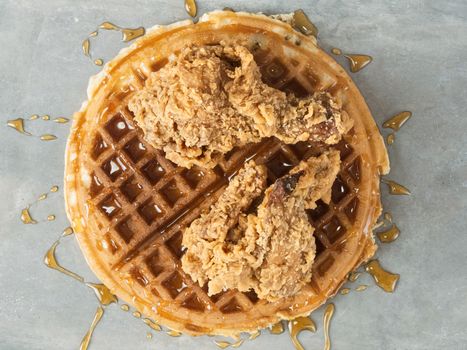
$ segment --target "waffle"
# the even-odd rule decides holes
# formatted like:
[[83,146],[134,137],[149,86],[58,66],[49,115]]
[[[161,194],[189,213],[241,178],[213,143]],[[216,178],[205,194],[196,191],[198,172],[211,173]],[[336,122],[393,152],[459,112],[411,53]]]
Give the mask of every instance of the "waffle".
[[[193,335],[209,334],[234,335],[244,331],[253,332],[284,319],[307,315],[336,293],[350,272],[372,256],[376,249],[371,230],[381,211],[379,192],[379,175],[387,173],[389,166],[384,143],[365,102],[358,90],[344,70],[317,46],[313,37],[307,37],[295,31],[286,23],[261,15],[217,11],[205,15],[195,24],[185,21],[163,27],[152,27],[145,35],[107,64],[101,73],[91,79],[88,90],[88,100],[76,114],[67,146],[65,183],[67,212],[82,250],[91,268],[100,280],[122,299],[158,322],[172,329]],[[275,87],[301,96],[317,90],[327,90],[337,99],[354,122],[353,130],[337,145],[342,159],[340,172],[332,188],[332,198],[329,206],[319,200],[317,208],[308,213],[315,230],[317,251],[312,280],[296,296],[274,302],[261,301],[253,292],[243,293],[231,289],[209,297],[206,286],[197,285],[182,271],[180,259],[184,252],[181,243],[184,229],[219,197],[231,177],[247,159],[254,158],[257,163],[267,165],[269,184],[284,175],[301,160],[320,152],[308,143],[286,145],[273,138],[232,150],[218,166],[210,170],[194,167],[190,169],[181,168],[164,158],[164,154],[146,143],[127,106],[133,92],[142,88],[148,75],[164,66],[172,54],[188,45],[216,44],[222,40],[228,43],[247,43],[261,69],[264,81]]]

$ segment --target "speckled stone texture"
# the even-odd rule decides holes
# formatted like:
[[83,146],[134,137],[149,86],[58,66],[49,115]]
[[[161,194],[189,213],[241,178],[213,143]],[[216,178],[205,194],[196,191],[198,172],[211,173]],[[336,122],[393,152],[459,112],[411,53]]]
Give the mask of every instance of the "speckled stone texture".
[[[342,350],[365,349],[397,350],[408,349],[465,349],[467,345],[467,237],[466,230],[467,168],[466,164],[467,32],[467,4],[466,0],[388,1],[199,1],[199,13],[228,6],[238,10],[269,13],[288,12],[302,7],[319,28],[321,45],[328,50],[337,46],[345,52],[371,54],[375,60],[359,74],[351,74],[365,96],[379,126],[386,118],[402,110],[413,110],[413,116],[397,135],[395,144],[389,148],[393,169],[388,177],[406,185],[412,192],[412,196],[390,196],[383,186],[383,203],[402,231],[399,239],[391,244],[381,245],[377,254],[385,268],[402,275],[396,294],[387,294],[373,284],[367,274],[349,286],[353,288],[362,283],[371,285],[368,290],[335,297],[336,312],[331,326],[332,348]],[[139,0],[134,1],[0,0],[0,179],[0,349],[77,349],[91,321],[98,303],[92,291],[60,273],[46,268],[42,262],[44,253],[67,225],[64,209],[62,189],[31,210],[37,219],[45,220],[48,214],[57,214],[57,221],[26,226],[19,221],[20,210],[52,185],[62,183],[64,147],[69,126],[42,121],[27,124],[34,133],[51,132],[59,136],[57,141],[41,142],[36,138],[23,136],[5,126],[8,119],[35,113],[69,117],[84,100],[88,77],[100,70],[81,53],[81,40],[105,19],[124,26],[147,26],[170,23],[187,17],[182,0],[173,1]],[[170,337],[162,333],[146,340],[147,326],[113,304],[107,310],[93,337],[91,349],[216,349],[212,338]],[[63,264],[91,280],[95,279],[86,264],[73,237],[66,238],[58,248],[58,257]],[[242,349],[293,349],[288,335],[273,336],[265,332],[257,340],[243,344]],[[118,33],[106,33],[92,43],[96,57],[111,58],[122,45]],[[318,349],[323,347],[322,308],[313,315],[319,327],[317,334],[306,332],[299,337],[307,349]],[[342,56],[338,61],[348,66]]]

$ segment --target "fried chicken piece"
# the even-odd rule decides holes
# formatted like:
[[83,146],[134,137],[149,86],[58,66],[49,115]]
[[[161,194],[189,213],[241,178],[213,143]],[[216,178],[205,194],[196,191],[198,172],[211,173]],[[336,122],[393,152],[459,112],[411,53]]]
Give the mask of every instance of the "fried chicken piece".
[[158,71],[150,74],[143,89],[139,91],[130,99],[129,108],[135,115],[135,120],[144,133],[146,140],[156,148],[164,150],[167,158],[179,165],[190,168],[194,164],[212,169],[231,148],[253,142],[258,142],[264,137],[274,136],[287,143],[294,143],[307,140],[335,144],[350,127],[350,120],[328,93],[319,92],[304,98],[298,98],[293,95],[289,95],[262,82],[261,74],[252,54],[246,47],[240,45],[230,46],[223,43],[213,46],[185,47],[178,56]]
[[256,214],[251,214],[247,216],[244,212],[265,186],[265,169],[250,162],[240,171],[208,213],[195,220],[184,233],[182,244],[188,249],[182,259],[182,269],[203,286],[208,281],[208,292],[211,296],[225,289],[237,289],[241,291],[254,290],[260,298],[271,301],[294,295],[311,279],[311,268],[315,255],[314,228],[310,225],[305,209],[310,209],[316,206],[315,202],[321,198],[329,203],[331,187],[339,170],[340,159],[338,151],[329,151],[300,163],[289,174],[279,179],[266,190],[264,198],[259,206]]

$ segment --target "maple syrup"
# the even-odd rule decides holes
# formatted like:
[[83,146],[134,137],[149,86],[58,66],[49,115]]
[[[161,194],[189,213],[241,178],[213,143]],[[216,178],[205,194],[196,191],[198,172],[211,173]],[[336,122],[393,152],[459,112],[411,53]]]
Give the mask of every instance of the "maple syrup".
[[341,295],[345,295],[349,294],[351,290],[348,288],[342,288],[340,292]]
[[386,140],[388,145],[392,145],[395,141],[395,135],[394,133],[390,133],[387,137]]
[[98,66],[102,66],[104,62],[103,59],[99,58],[94,60],[94,64]]
[[318,29],[310,20],[303,10],[299,9],[299,10],[294,11],[293,18],[293,26],[299,30],[301,32],[306,35],[310,35],[316,37],[318,36]]
[[[153,330],[157,331],[161,331],[162,330],[161,326],[150,319],[146,318],[142,320],[144,321],[143,322]],[[122,310],[123,308],[124,305],[122,305]],[[129,311],[127,310],[126,310],[124,311]],[[127,304],[126,306],[128,306]]]
[[37,120],[39,117],[39,115],[35,114],[34,114],[28,119],[32,121],[34,120]]
[[92,336],[93,333],[97,325],[101,319],[104,313],[104,310],[102,306],[98,306],[96,310],[96,312],[90,327],[89,329],[83,338],[81,343],[80,346],[79,350],[87,350],[89,346]]
[[271,326],[270,325],[269,332],[272,334],[279,335],[277,334],[282,334],[284,331],[284,327],[282,322],[281,321],[277,323]]
[[174,330],[170,330],[167,332],[167,336],[168,335],[172,337],[180,337],[182,333]]
[[331,49],[331,53],[333,53],[335,55],[341,55],[342,53],[341,49],[337,48],[333,48]]
[[365,270],[373,277],[377,285],[384,290],[391,293],[394,292],[395,289],[400,276],[399,274],[394,274],[383,269],[378,260],[372,260],[365,266]]
[[331,348],[331,344],[330,335],[329,330],[330,332],[330,323],[335,310],[335,305],[331,303],[326,306],[326,307],[323,318],[324,336],[324,350],[330,350]]
[[197,12],[197,5],[195,0],[185,0],[185,9],[188,14],[192,17],[194,18],[196,16]]
[[249,340],[253,340],[257,338],[261,335],[261,333],[259,330],[251,334],[250,335],[248,338]]
[[50,215],[48,215],[47,218],[48,221],[54,221],[56,218],[56,216],[52,214]]
[[46,199],[47,198],[47,194],[45,193],[41,194],[38,198],[38,201],[41,201]]
[[139,311],[135,311],[132,313],[133,317],[137,318],[141,318],[141,313]]
[[137,28],[121,28],[122,37],[122,41],[127,42],[131,41],[145,34],[145,28],[143,27],[139,27]]
[[368,55],[354,54],[347,54],[345,55],[344,55],[348,60],[350,64],[350,69],[352,73],[354,73],[358,72],[368,65],[372,60],[372,57]]
[[298,334],[304,330],[308,330],[312,332],[316,332],[316,326],[313,320],[308,317],[299,317],[295,319],[288,322],[288,327],[290,336],[293,344],[297,350],[305,350],[301,344],[298,339]]
[[381,179],[381,181],[388,185],[389,189],[389,193],[393,195],[410,195],[411,193],[407,188],[402,185],[399,184],[394,181],[385,179]]
[[37,221],[33,219],[29,211],[29,208],[26,208],[22,209],[20,218],[24,225],[25,224],[37,224]]
[[70,122],[69,121],[69,119],[67,118],[61,117],[57,117],[59,118],[56,118],[53,120],[54,122],[62,124]]
[[24,119],[22,118],[18,118],[16,119],[8,120],[7,123],[8,126],[14,129],[20,133],[30,136],[31,134],[25,130],[24,125]]
[[44,117],[43,115],[41,119],[45,121],[49,121],[50,120],[50,116],[48,115],[44,115]]
[[62,233],[62,237],[65,237],[70,235],[74,233],[74,229],[73,231],[72,227],[67,227],[67,229],[66,227]]
[[84,282],[84,278],[71,271],[61,266],[56,259],[55,254],[56,249],[59,243],[59,239],[53,243],[53,244],[46,253],[46,254],[44,258],[44,262],[46,266],[52,269],[54,269],[79,281],[80,282]]
[[396,224],[392,224],[392,226],[387,230],[380,232],[376,233],[380,241],[384,243],[388,243],[392,242],[397,239],[400,233],[400,231]]
[[397,114],[392,117],[383,123],[383,128],[390,128],[394,130],[394,131],[398,131],[408,120],[412,115],[413,114],[409,111],[404,111],[402,112]]
[[368,288],[368,285],[359,285],[359,286],[355,288],[355,291],[359,292],[364,291]]
[[124,304],[120,306],[120,309],[123,311],[128,312],[130,309],[129,305],[125,304]]
[[56,185],[54,185],[50,188],[50,192],[54,193],[58,191],[59,189],[60,188]]
[[350,282],[354,282],[360,277],[361,273],[359,272],[353,272],[349,275],[348,279]]
[[89,283],[85,283],[86,285],[87,286],[93,290],[95,294],[98,299],[100,304],[105,306],[109,305],[118,301],[117,297],[103,284],[98,284],[87,282]]
[[231,343],[227,341],[223,341],[215,340],[214,342],[218,348],[219,347],[221,349],[225,349],[229,347],[231,344]]
[[84,55],[88,57],[90,56],[90,42],[89,38],[86,38],[82,43],[82,50]]
[[40,140],[45,141],[52,141],[57,139],[58,138],[54,135],[50,134],[44,134],[40,136]]

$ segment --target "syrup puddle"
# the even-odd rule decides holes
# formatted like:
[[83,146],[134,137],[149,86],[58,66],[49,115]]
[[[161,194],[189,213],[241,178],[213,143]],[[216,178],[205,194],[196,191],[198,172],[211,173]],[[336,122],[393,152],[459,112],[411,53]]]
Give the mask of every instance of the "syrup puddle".
[[385,291],[390,293],[394,292],[395,289],[400,276],[399,274],[394,274],[383,269],[380,264],[378,260],[372,260],[365,266],[365,270],[373,277],[377,285]]
[[84,56],[88,57],[96,66],[102,66],[104,63],[104,59],[100,58],[93,59],[91,51],[91,43],[90,39],[98,36],[99,30],[114,31],[120,32],[122,36],[121,41],[125,42],[129,42],[145,34],[145,27],[129,28],[124,28],[107,21],[101,23],[96,30],[90,33],[87,38],[82,41],[82,49]]
[[381,179],[382,182],[388,185],[389,190],[390,194],[395,195],[410,195],[411,193],[407,188],[402,185],[397,183],[394,181],[385,179]]
[[80,345],[80,350],[87,350],[91,340],[94,331],[97,325],[102,318],[103,314],[104,314],[104,310],[102,306],[98,306],[93,320],[89,329],[83,338],[83,339]]
[[185,0],[185,9],[188,14],[192,17],[196,17],[197,11],[197,5],[195,0]]
[[350,70],[353,74],[360,71],[364,68],[372,61],[372,57],[368,55],[356,54],[347,54],[345,55],[344,55],[348,60],[350,64]]
[[397,239],[400,233],[400,231],[396,224],[393,224],[390,228],[384,231],[378,232],[377,235],[380,241],[384,243],[388,243],[392,242]]
[[299,317],[291,321],[289,321],[288,326],[289,334],[291,338],[293,344],[297,350],[304,350],[303,345],[299,342],[298,337],[299,333],[304,330],[308,330],[314,333],[316,332],[316,326],[313,320],[308,317]]

